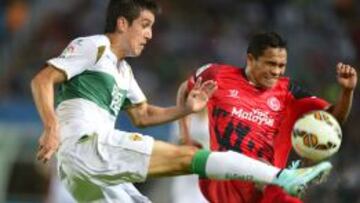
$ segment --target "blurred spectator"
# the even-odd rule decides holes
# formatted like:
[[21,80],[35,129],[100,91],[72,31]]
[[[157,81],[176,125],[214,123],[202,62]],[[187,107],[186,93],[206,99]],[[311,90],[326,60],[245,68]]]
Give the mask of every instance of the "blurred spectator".
[[5,10],[5,18],[7,31],[10,33],[14,33],[18,31],[23,27],[25,23],[28,18],[29,10],[29,6],[26,1],[22,0],[10,0]]

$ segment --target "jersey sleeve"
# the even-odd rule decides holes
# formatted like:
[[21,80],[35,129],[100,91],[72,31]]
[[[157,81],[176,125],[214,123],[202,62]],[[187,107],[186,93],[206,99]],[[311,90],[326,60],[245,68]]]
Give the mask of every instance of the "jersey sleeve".
[[60,56],[51,59],[47,61],[47,63],[65,72],[68,80],[81,73],[87,69],[95,64],[97,51],[96,45],[89,39],[77,38],[70,43],[64,50]]
[[196,70],[188,79],[187,85],[187,89],[190,90],[193,88],[195,83],[196,83],[197,79],[202,78],[202,82],[209,80],[216,80],[216,76],[215,78],[216,72],[216,64],[209,63],[209,64],[204,65]]
[[123,108],[121,109],[125,109],[131,106],[132,105],[141,103],[146,101],[146,98],[140,87],[137,82],[131,70],[132,69],[129,69],[130,73],[130,86],[124,102]]
[[311,111],[318,110],[323,110],[327,109],[330,105],[328,102],[320,98],[313,96],[309,96],[311,97],[306,97],[295,99],[287,106],[286,111],[285,119],[284,120],[279,128],[279,132],[274,140],[274,165],[278,167],[285,167],[288,160],[288,157],[292,148],[291,139],[291,134],[293,126],[298,118],[304,114]]
[[324,110],[329,108],[330,104],[326,101],[322,99],[315,96],[307,90],[303,88],[299,85],[296,83],[292,81],[290,81],[288,91],[290,95],[290,99],[288,107],[292,114],[299,116],[310,111],[315,110],[323,109]]

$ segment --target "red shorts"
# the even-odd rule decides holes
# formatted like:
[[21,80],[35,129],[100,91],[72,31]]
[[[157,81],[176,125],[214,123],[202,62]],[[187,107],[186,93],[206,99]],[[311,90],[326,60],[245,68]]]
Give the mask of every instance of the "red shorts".
[[280,187],[272,185],[266,186],[263,192],[255,186],[255,184],[251,182],[237,181],[220,181],[204,179],[200,179],[199,183],[201,190],[203,194],[207,199],[211,203],[301,203],[303,202],[299,199],[291,196],[282,190]]

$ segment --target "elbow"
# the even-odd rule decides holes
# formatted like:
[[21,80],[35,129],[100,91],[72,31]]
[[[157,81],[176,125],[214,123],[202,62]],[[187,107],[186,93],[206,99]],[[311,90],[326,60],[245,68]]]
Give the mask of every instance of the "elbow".
[[30,87],[32,92],[33,93],[40,89],[41,87],[42,89],[42,86],[46,85],[48,81],[48,78],[44,77],[43,75],[38,73],[35,77],[34,76],[30,83]]
[[38,75],[36,76],[31,80],[30,85],[32,92],[34,92],[38,87],[40,83],[39,80],[39,76]]

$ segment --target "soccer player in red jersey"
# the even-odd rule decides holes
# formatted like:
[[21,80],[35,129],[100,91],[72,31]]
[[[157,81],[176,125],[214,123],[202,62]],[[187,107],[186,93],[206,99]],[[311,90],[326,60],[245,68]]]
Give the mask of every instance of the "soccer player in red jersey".
[[[345,121],[350,111],[353,98],[353,94],[357,81],[357,73],[352,66],[341,63],[337,64],[337,80],[342,90],[336,104],[331,105],[326,101],[311,95],[284,75],[287,63],[287,53],[286,42],[277,34],[272,32],[257,34],[251,40],[247,52],[247,64],[244,69],[224,64],[208,64],[198,69],[195,74],[191,76],[189,80],[180,87],[178,101],[181,102],[182,95],[191,90],[195,82],[201,78],[202,81],[213,80],[217,82],[218,88],[208,103],[210,139],[210,148],[214,151],[225,151],[230,150],[244,154],[250,157],[278,167],[285,167],[291,147],[290,135],[291,127],[298,116],[308,111],[318,109],[325,109],[334,115],[341,123]],[[200,179],[200,187],[206,198],[212,203],[221,203],[286,202],[301,202],[300,199],[290,196],[277,186],[269,185],[265,187],[250,181],[228,180],[224,181],[204,179]],[[184,131],[189,128],[184,120],[180,122],[180,128]],[[186,142],[191,143],[191,138],[183,137]]]

